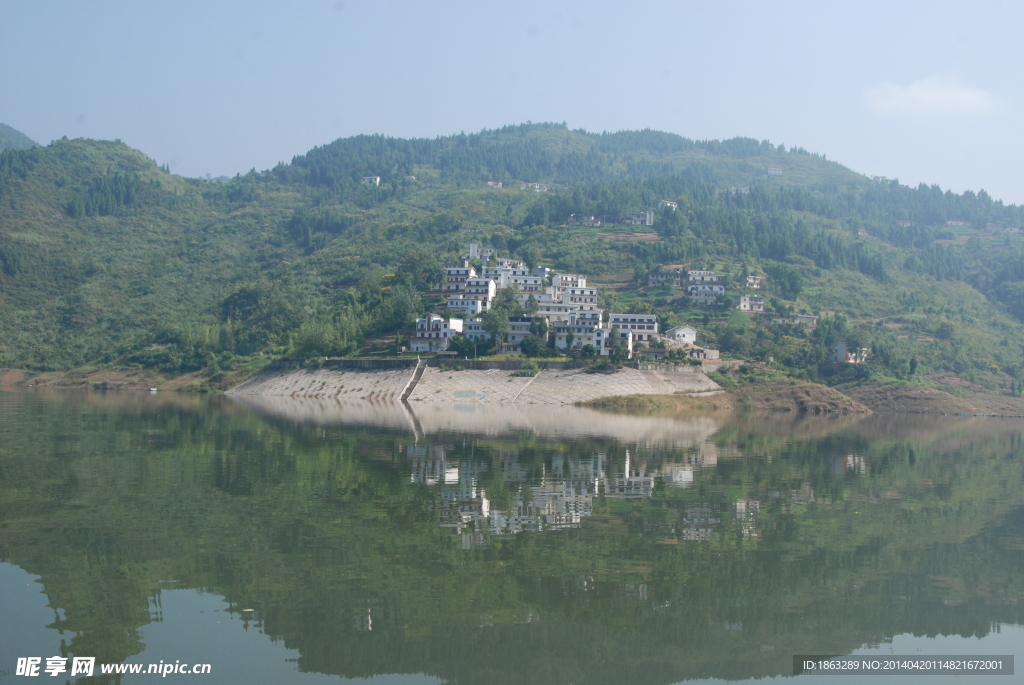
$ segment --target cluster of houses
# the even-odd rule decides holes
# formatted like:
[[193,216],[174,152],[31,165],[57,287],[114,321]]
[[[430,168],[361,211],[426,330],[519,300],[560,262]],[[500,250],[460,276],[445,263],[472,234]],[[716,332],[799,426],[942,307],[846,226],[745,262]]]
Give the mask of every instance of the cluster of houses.
[[[689,298],[694,304],[717,305],[725,294],[725,275],[709,270],[688,270],[676,269],[668,272],[653,272],[648,275],[647,287],[667,287],[685,288]],[[753,313],[764,312],[764,297],[745,293],[739,297],[738,309]],[[762,275],[747,275],[740,286],[753,290],[761,290]]]
[[[475,343],[490,343],[491,336],[482,315],[491,309],[501,290],[511,287],[525,314],[508,318],[509,331],[495,351],[505,354],[522,352],[523,340],[546,330],[545,343],[561,352],[592,347],[597,356],[609,356],[619,345],[630,358],[635,352],[658,357],[679,349],[692,359],[719,359],[719,351],[696,346],[697,330],[689,326],[678,326],[660,333],[657,315],[608,312],[598,305],[598,289],[587,285],[587,277],[581,274],[555,273],[543,266],[529,267],[518,259],[496,258],[495,249],[472,243],[457,265],[446,267],[445,295],[448,317],[432,313],[418,319],[409,347],[413,352],[446,353],[455,336],[462,336]],[[681,286],[685,283],[691,300],[715,305],[725,292],[724,275],[710,270],[677,270],[670,272],[658,272],[648,275],[648,286]],[[836,363],[863,363],[869,351],[839,343],[829,359]],[[753,313],[764,312],[764,297],[743,293],[736,308]],[[817,316],[797,314],[772,318],[773,323],[802,324],[814,328],[817,323]],[[751,290],[760,289],[762,276],[745,276],[744,285]]]
[[[523,341],[540,330],[547,330],[547,342],[559,351],[581,350],[589,344],[599,356],[609,356],[619,340],[627,355],[632,356],[635,346],[650,344],[659,334],[657,316],[653,314],[634,314],[609,312],[598,306],[598,289],[587,285],[587,277],[581,274],[555,273],[544,267],[529,268],[521,261],[496,257],[493,248],[472,244],[456,265],[447,267],[444,288],[448,318],[433,313],[416,320],[415,333],[408,346],[415,352],[447,352],[452,338],[461,335],[474,343],[489,342],[491,335],[484,324],[483,314],[490,310],[501,289],[513,288],[519,303],[526,314],[509,318],[509,332],[496,351],[504,354],[522,352]],[[700,349],[695,346],[696,331],[689,327],[678,327],[664,333],[666,338],[685,343],[695,358],[717,358],[717,351]]]
[[[643,211],[629,214],[619,220],[619,224],[630,226],[642,226],[649,227],[654,225],[655,209],[648,209]],[[603,226],[603,221],[594,215],[584,214],[571,214],[566,221],[566,226],[599,227]],[[667,207],[674,211],[678,209],[678,203],[670,200],[660,200],[658,206],[658,210]]]

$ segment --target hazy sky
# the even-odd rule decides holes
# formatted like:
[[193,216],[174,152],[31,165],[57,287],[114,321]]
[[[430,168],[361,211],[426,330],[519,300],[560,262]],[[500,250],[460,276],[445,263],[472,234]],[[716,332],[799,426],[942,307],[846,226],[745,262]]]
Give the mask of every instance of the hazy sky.
[[653,2],[465,1],[371,2],[367,0],[268,2],[102,2],[0,0],[0,119],[43,144],[61,136],[120,139],[184,175],[228,174],[266,168],[337,138],[362,133],[428,137],[531,121],[556,121],[592,131],[655,128],[698,139],[749,136],[821,152],[859,172],[958,190],[983,188],[1008,202],[1024,203],[1024,64],[1019,37],[1024,21],[1023,2]]

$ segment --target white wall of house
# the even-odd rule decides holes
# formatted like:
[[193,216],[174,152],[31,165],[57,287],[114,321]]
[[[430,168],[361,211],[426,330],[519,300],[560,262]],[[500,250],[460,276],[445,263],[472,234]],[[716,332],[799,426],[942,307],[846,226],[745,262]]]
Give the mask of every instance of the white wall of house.
[[687,272],[687,279],[690,284],[714,284],[721,283],[723,276],[713,271],[705,270],[691,270]]
[[867,361],[868,352],[868,348],[857,348],[850,346],[845,342],[840,342],[835,345],[833,353],[829,356],[828,361],[838,363],[851,363],[855,364]]
[[452,336],[463,333],[463,320],[455,318],[447,319],[431,314],[425,317],[416,320],[415,336],[410,340],[410,350],[417,352],[437,352],[446,350]]
[[635,341],[650,341],[653,336],[657,334],[658,330],[657,316],[653,314],[625,314],[609,313],[609,326],[620,328],[620,331],[631,331]]
[[664,337],[665,337],[671,340],[692,344],[696,344],[696,329],[688,326],[677,326],[665,332]]
[[478,316],[484,309],[482,301],[470,298],[460,297],[449,298],[446,305],[448,309],[453,311],[464,317],[471,317]]
[[745,295],[741,295],[738,303],[737,308],[743,311],[756,312],[764,312],[764,299],[761,297]]

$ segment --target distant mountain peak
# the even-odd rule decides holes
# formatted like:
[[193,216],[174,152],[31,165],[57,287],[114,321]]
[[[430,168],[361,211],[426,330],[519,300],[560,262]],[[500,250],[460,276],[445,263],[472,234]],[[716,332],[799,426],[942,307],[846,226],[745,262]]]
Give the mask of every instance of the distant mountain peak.
[[6,124],[0,123],[0,150],[13,149],[27,149],[40,145],[27,136]]

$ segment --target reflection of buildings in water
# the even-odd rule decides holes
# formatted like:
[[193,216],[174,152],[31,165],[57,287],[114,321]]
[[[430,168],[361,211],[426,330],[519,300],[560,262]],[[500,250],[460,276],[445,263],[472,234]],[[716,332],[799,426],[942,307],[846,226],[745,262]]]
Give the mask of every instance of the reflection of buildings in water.
[[802,489],[790,491],[790,503],[798,505],[806,505],[815,500],[814,492],[809,484],[805,484]]
[[433,485],[440,483],[456,483],[459,479],[459,466],[446,461],[446,451],[442,446],[411,445],[407,446],[407,456],[410,462],[412,482]]
[[865,476],[867,473],[867,465],[863,457],[855,454],[851,454],[844,457],[833,457],[833,473],[837,476],[844,476],[848,474],[853,474],[859,476]]
[[624,583],[604,581],[599,581],[592,575],[580,575],[573,577],[561,577],[562,588],[566,591],[573,591],[586,593],[599,591],[604,592],[611,592],[612,594],[642,601],[648,601],[648,583]]
[[755,521],[760,512],[760,502],[757,500],[738,500],[735,504],[736,517],[740,522],[740,532],[743,538],[746,539],[757,537]]
[[[492,515],[490,503],[483,490],[478,487],[477,472],[470,468],[460,470],[461,476],[457,482],[444,484],[441,489],[441,496],[439,508],[439,525],[443,528],[450,528],[460,534],[471,526],[479,531],[478,522],[486,520]],[[466,547],[465,534],[462,546]]]
[[694,474],[693,466],[680,464],[666,464],[662,469],[662,475],[665,481],[674,487],[683,488],[687,488],[693,486]]
[[683,522],[684,525],[679,534],[680,539],[686,541],[707,541],[719,538],[718,527],[721,521],[715,506],[705,502],[686,506]]
[[682,457],[674,457],[672,462],[662,463],[656,474],[668,485],[679,488],[690,488],[694,482],[695,470],[713,468],[717,466],[719,455],[719,448],[712,443],[702,443],[696,452],[692,452]]
[[648,497],[652,496],[654,485],[654,475],[647,473],[646,463],[631,458],[627,449],[623,473],[617,476],[609,482],[606,491],[608,496],[629,498]]
[[[706,541],[719,539],[723,518],[716,505],[705,502],[699,502],[686,507],[678,537],[682,541]],[[743,539],[757,538],[756,520],[760,512],[760,500],[741,499],[734,502],[733,507],[736,519],[739,523],[739,533]]]
[[600,489],[610,487],[606,473],[607,456],[603,453],[583,458],[553,457],[551,470],[546,472],[539,485],[526,486],[527,470],[513,451],[501,451],[495,457],[506,484],[517,487],[508,510],[492,508],[484,489],[479,487],[479,475],[488,469],[487,464],[468,462],[455,465],[446,461],[444,449],[434,446],[410,445],[407,449],[413,481],[429,485],[441,485],[439,508],[439,525],[461,534],[462,548],[467,549],[484,544],[484,532],[494,535],[513,534],[526,530],[534,531],[578,527],[582,519],[593,513],[593,499]]
[[372,631],[373,629],[372,612],[370,607],[363,608],[356,608],[353,612],[353,626],[356,631]]
[[693,505],[687,506],[684,522],[690,524],[716,524],[720,522],[717,512],[715,507],[708,503],[700,503]]
[[[493,454],[492,463],[450,460],[442,446],[408,445],[407,449],[412,481],[439,488],[439,525],[460,535],[463,550],[485,545],[487,536],[577,527],[593,513],[595,496],[614,498],[650,498],[658,480],[676,487],[691,487],[696,469],[716,467],[718,454],[714,449],[700,449],[668,463],[656,455],[641,457],[627,449],[621,471],[609,476],[609,456],[605,453],[580,456],[553,455],[549,467],[541,468],[538,485],[528,484],[531,474],[516,450],[500,450]],[[717,505],[698,503],[687,507],[678,536],[680,540],[699,541],[718,539],[721,520]],[[494,467],[512,492],[509,506],[497,509],[480,486],[479,476]],[[741,533],[744,538],[756,537],[754,519],[761,509],[758,500],[741,500],[734,503],[736,517],[741,523]],[[807,488],[794,499],[813,500],[813,494]]]
[[713,528],[704,526],[687,526],[682,529],[679,536],[682,541],[702,541],[717,540],[719,536],[717,530]]

